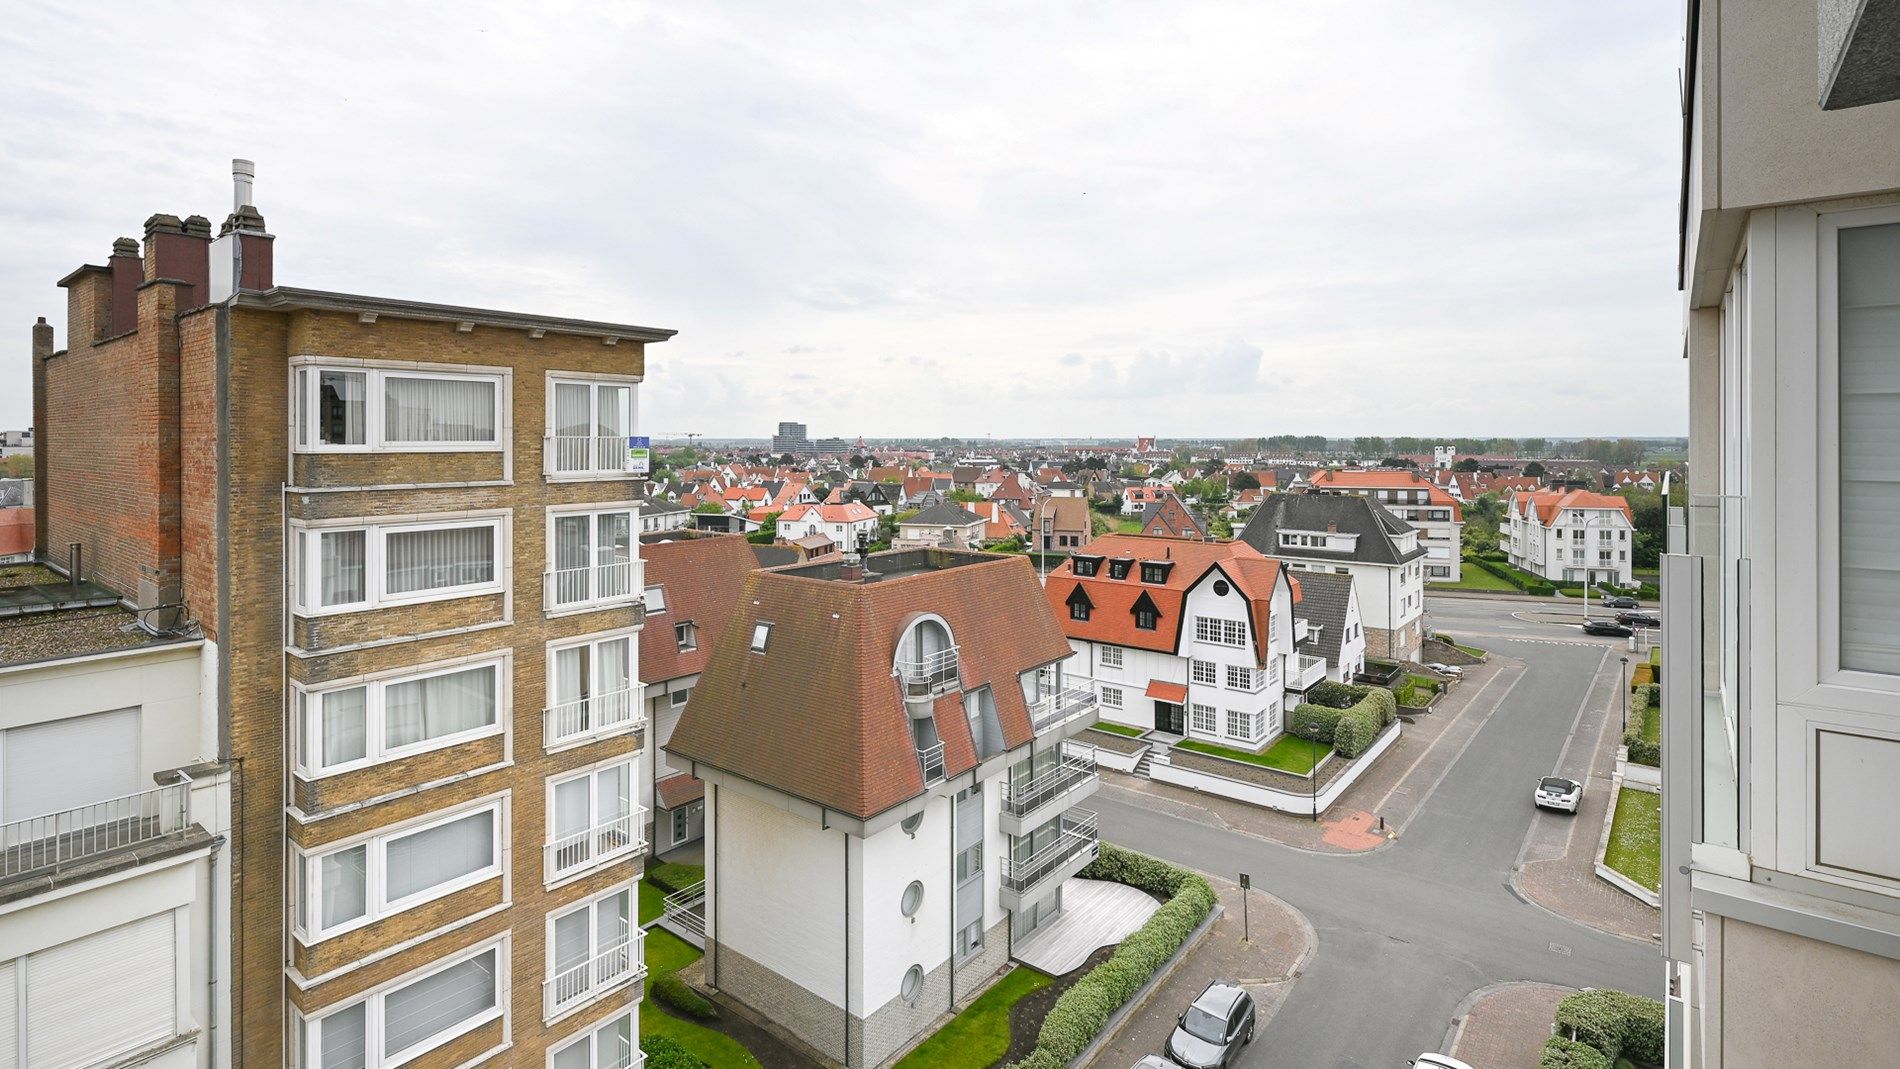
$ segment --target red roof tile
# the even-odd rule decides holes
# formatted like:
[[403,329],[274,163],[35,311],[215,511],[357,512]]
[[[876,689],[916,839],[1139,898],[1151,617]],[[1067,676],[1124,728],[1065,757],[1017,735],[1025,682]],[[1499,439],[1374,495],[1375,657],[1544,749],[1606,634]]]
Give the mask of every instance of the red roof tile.
[[[652,683],[693,675],[703,670],[714,643],[738,608],[745,577],[759,565],[746,539],[738,534],[657,542],[641,546],[647,585],[661,587],[666,610],[649,616],[640,636],[640,673],[643,682]],[[688,620],[697,626],[697,649],[679,650],[674,625]]]
[[1181,704],[1187,702],[1188,690],[1185,684],[1174,683],[1158,680],[1151,680],[1145,691],[1145,696],[1166,702]]

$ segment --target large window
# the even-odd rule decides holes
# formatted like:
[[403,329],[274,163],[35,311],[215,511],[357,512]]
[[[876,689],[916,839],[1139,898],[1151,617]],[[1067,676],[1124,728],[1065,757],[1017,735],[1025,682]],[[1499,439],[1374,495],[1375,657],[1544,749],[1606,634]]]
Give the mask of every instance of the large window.
[[492,944],[411,978],[405,978],[347,1006],[325,1012],[317,1018],[298,1018],[293,1052],[299,1069],[385,1069],[406,1063],[506,1013],[506,943]]
[[544,876],[548,882],[582,872],[638,849],[641,845],[639,812],[634,804],[635,761],[622,760],[549,782],[548,839],[545,849]]
[[501,732],[505,657],[488,661],[325,689],[295,689],[298,768],[308,776],[328,775]]
[[1218,666],[1212,662],[1195,659],[1190,662],[1191,682],[1201,685],[1218,685]]
[[435,523],[373,524],[345,527],[293,529],[296,604],[301,615],[318,615],[494,592],[501,589],[500,566],[506,543],[503,517]]
[[610,1019],[555,1050],[552,1057],[551,1069],[629,1069],[634,1065],[637,1046],[636,1030],[632,1012],[628,1011]]
[[1254,690],[1257,674],[1255,670],[1248,666],[1228,665],[1225,670],[1226,679],[1225,683],[1226,689],[1249,691]]
[[630,598],[642,589],[634,573],[632,509],[622,508],[611,510],[551,514],[550,567],[548,578],[550,608],[579,606]]
[[76,1067],[108,1064],[177,1036],[180,972],[177,952],[181,942],[172,911],[168,911],[0,962],[0,1064],[9,1067]]
[[298,922],[305,943],[313,943],[484,881],[502,873],[500,837],[504,805],[497,799],[452,815],[433,817],[426,823],[378,832],[360,840],[306,855],[300,861]]
[[1119,668],[1123,666],[1123,651],[1120,647],[1112,646],[1102,646],[1100,652],[1100,662],[1103,667]]
[[1892,519],[1900,514],[1900,392],[1900,223],[1843,228],[1838,233],[1839,369],[1839,588],[1840,666],[1846,669],[1900,676],[1900,548],[1894,541]]
[[627,885],[549,918],[548,958],[544,991],[544,1015],[551,1016],[586,1002],[635,976],[641,961],[638,931],[631,908],[633,891]]
[[549,690],[544,739],[547,746],[589,738],[634,725],[637,718],[637,672],[635,666],[635,638],[629,633],[560,646],[550,651]]
[[548,439],[550,473],[572,475],[603,473],[624,474],[630,458],[628,436],[632,434],[633,390],[632,383],[554,380],[551,385],[551,406]]
[[1214,706],[1194,703],[1191,707],[1191,725],[1194,732],[1211,735],[1218,733],[1218,713]]
[[503,374],[416,371],[363,367],[305,367],[296,373],[297,448],[301,451],[378,451],[487,450],[501,449]]
[[1238,647],[1244,647],[1246,643],[1246,627],[1244,621],[1212,617],[1199,616],[1195,617],[1195,636],[1197,641],[1211,644]]

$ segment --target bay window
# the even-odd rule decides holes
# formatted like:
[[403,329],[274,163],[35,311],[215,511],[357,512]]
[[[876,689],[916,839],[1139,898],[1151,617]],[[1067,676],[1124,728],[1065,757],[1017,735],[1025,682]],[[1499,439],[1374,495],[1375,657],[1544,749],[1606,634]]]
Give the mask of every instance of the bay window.
[[504,939],[394,982],[349,1005],[311,1017],[298,1017],[292,1058],[299,1069],[383,1069],[404,1064],[506,1014],[507,974],[507,945]]
[[497,592],[502,588],[502,563],[506,554],[506,517],[496,515],[485,518],[435,522],[353,525],[317,528],[293,527],[293,583],[298,614],[310,616]]
[[497,798],[446,816],[432,815],[423,821],[378,831],[354,842],[303,855],[298,864],[298,925],[301,942],[310,944],[440,898],[502,874],[500,834],[505,823],[503,802]]
[[558,475],[625,474],[629,461],[629,436],[633,433],[634,383],[623,381],[590,381],[551,379],[550,388],[547,472]]
[[478,663],[405,674],[324,689],[294,689],[298,772],[309,777],[328,775],[500,733],[507,659],[501,656]]
[[642,588],[635,574],[635,555],[633,543],[633,513],[630,506],[610,510],[550,513],[550,564],[547,595],[550,609],[616,601],[634,597]]
[[423,370],[351,364],[346,366],[299,366],[293,384],[296,416],[295,447],[300,452],[440,451],[495,450],[506,448],[502,438],[506,372],[481,373]]
[[635,759],[620,759],[548,783],[548,840],[545,848],[544,877],[548,882],[591,869],[600,864],[628,855],[641,847],[639,809],[634,806]]
[[596,638],[554,648],[550,652],[548,676],[548,707],[545,714],[544,744],[549,748],[565,742],[587,739],[637,724],[639,707],[636,659],[636,640],[630,631],[609,637]]
[[574,1008],[637,976],[642,962],[640,934],[632,910],[633,891],[629,884],[548,918],[546,979],[544,983],[544,1015],[551,1018],[568,1009]]

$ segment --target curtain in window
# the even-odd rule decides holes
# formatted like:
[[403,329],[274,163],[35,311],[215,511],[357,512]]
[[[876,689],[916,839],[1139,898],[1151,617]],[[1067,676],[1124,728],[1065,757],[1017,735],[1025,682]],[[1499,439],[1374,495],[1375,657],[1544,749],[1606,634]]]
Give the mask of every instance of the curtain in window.
[[580,777],[556,785],[554,791],[553,838],[560,839],[586,831],[592,824],[589,797],[591,777]]
[[[554,957],[553,972],[557,976],[583,964],[590,958],[590,908],[577,910],[555,920],[554,925],[553,948]],[[572,991],[584,986],[570,981],[560,985],[564,990]]]
[[367,847],[361,845],[319,858],[322,903],[321,927],[327,929],[364,915],[366,911],[367,880],[366,869]]
[[317,442],[330,445],[362,445],[365,441],[366,418],[365,411],[366,390],[364,372],[321,371],[319,381]]
[[319,695],[322,743],[320,761],[326,767],[362,759],[367,756],[366,743],[366,687],[350,688]]
[[320,563],[319,600],[322,607],[359,603],[367,600],[365,560],[366,548],[366,532],[362,531],[320,532]]
[[461,671],[391,684],[384,690],[385,746],[395,748],[492,725],[496,722],[496,665],[486,665]]
[[389,841],[385,855],[386,900],[396,901],[488,867],[494,863],[494,810],[485,810],[452,822]]
[[600,723],[617,723],[628,718],[630,714],[631,695],[626,693],[631,684],[629,647],[632,640],[625,638],[600,642],[595,649],[596,670],[598,674],[598,719]]
[[631,426],[628,418],[630,387],[622,385],[598,385],[596,389],[596,406],[597,412],[596,433],[598,437],[596,459],[596,468],[611,470],[624,467],[626,444],[624,440],[631,432]]
[[319,1069],[366,1069],[366,1003],[360,1003],[325,1017],[319,1024]]
[[596,773],[597,789],[597,821],[602,825],[630,813],[631,786],[631,766],[623,764]]
[[418,980],[384,996],[384,1053],[386,1057],[397,1054],[496,1006],[496,953],[493,949],[476,957]]
[[630,513],[608,513],[596,516],[597,535],[595,556],[600,567],[600,578],[596,596],[602,598],[623,596],[631,592],[631,538]]
[[383,377],[385,437],[387,442],[426,443],[449,442],[493,443],[497,441],[496,414],[496,382],[484,380],[418,378],[389,375]]
[[554,660],[554,685],[553,690],[555,704],[562,705],[579,700],[590,693],[590,680],[587,661],[590,648],[585,645],[555,651]]
[[590,538],[593,520],[586,515],[575,516],[560,516],[555,519],[554,547],[555,595],[557,603],[564,604],[588,600],[589,591]]
[[390,595],[492,582],[495,576],[495,527],[484,524],[479,526],[415,531],[392,531],[385,538],[386,590]]
[[1840,659],[1843,668],[1900,675],[1900,548],[1892,535],[1900,525],[1900,224],[1843,229],[1839,232],[1840,482]]
[[590,388],[587,384],[569,383],[556,383],[555,388],[555,414],[556,434],[561,436],[582,437],[592,436],[595,432]]

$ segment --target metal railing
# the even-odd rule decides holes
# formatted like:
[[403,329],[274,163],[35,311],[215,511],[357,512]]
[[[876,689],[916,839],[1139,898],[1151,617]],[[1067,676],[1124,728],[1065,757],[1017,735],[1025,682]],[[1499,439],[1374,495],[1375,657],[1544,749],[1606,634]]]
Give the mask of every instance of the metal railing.
[[638,559],[570,568],[550,570],[543,574],[554,606],[561,607],[625,597],[641,591],[641,563]]
[[646,844],[640,833],[646,809],[635,806],[630,812],[582,831],[553,840],[545,845],[545,878],[556,878],[618,856],[632,853],[644,848]]
[[645,930],[629,924],[626,930],[617,933],[613,943],[587,959],[554,974],[544,981],[544,1015],[548,1016],[593,997],[613,986],[640,978],[645,973],[644,952]]
[[1297,654],[1297,661],[1289,684],[1293,689],[1304,690],[1326,678],[1327,665],[1326,658],[1302,654]]
[[188,781],[58,812],[0,824],[0,879],[34,871],[59,867],[118,849],[137,845],[183,830],[188,824]]
[[1096,748],[1082,744],[1064,743],[1058,763],[1043,774],[1021,784],[1005,784],[1002,805],[1005,812],[1020,817],[1037,809],[1097,776]]
[[592,695],[544,709],[544,746],[548,747],[617,729],[636,726],[644,721],[640,699],[642,688],[634,686],[624,689]]
[[1092,687],[1085,685],[1067,687],[1060,691],[1044,696],[1029,706],[1033,727],[1040,731],[1059,723],[1094,706],[1096,699]]
[[954,646],[929,654],[918,660],[900,661],[898,666],[906,697],[925,697],[935,695],[959,683],[959,660],[958,647]]
[[664,897],[662,901],[662,920],[684,928],[704,939],[704,906],[706,895],[706,883],[702,880]]
[[918,757],[926,785],[945,779],[944,745],[940,742],[931,746],[917,748]]
[[1021,895],[1085,851],[1092,856],[1098,848],[1097,815],[1091,811],[1074,809],[1060,817],[1060,833],[1055,840],[1022,861],[1017,861],[1006,854],[1002,860],[1001,881],[1004,889]]
[[628,436],[551,435],[546,437],[546,446],[552,459],[552,470],[559,474],[625,472],[629,466]]

